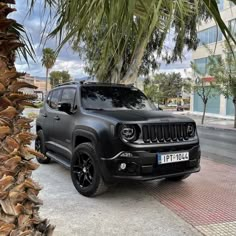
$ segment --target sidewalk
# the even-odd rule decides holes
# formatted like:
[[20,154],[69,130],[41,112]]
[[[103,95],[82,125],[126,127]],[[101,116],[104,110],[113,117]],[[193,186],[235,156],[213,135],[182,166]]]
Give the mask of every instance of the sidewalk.
[[235,131],[236,133],[236,129],[233,128],[234,122],[233,120],[228,120],[221,118],[205,117],[204,123],[202,126],[201,122],[202,116],[200,115],[195,115],[191,114],[187,111],[188,112],[184,111],[185,112],[173,112],[174,114],[183,115],[191,118],[194,119],[197,125],[197,126],[202,127],[214,129],[226,130],[231,131]]

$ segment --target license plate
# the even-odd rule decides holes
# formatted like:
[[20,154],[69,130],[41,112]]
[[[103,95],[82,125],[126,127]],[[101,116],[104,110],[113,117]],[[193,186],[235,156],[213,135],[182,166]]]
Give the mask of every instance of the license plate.
[[188,161],[189,159],[189,152],[183,152],[179,153],[170,153],[162,154],[158,153],[157,156],[158,160],[158,164],[165,164],[179,162]]

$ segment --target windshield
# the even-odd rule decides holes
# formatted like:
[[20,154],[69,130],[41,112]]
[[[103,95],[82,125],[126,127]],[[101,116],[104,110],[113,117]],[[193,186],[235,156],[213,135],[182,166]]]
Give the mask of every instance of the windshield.
[[83,108],[87,109],[96,110],[118,110],[116,109],[125,110],[154,110],[155,108],[154,106],[141,91],[135,88],[131,87],[119,87],[99,86],[82,86],[81,89],[82,104]]

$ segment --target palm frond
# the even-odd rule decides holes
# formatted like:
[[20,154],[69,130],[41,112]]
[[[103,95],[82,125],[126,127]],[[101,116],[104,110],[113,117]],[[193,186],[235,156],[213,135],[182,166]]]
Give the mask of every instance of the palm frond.
[[[155,29],[159,30],[164,41],[173,23],[178,24],[178,33],[176,30],[176,51],[182,51],[184,47],[185,34],[186,28],[186,20],[191,14],[198,15],[199,4],[204,4],[208,11],[217,23],[225,38],[229,42],[231,39],[236,45],[236,40],[222,19],[217,4],[217,0],[178,0],[174,1],[158,0],[148,0],[144,1],[140,0],[121,0],[117,1],[109,0],[93,0],[89,1],[85,0],[44,0],[44,9],[49,9],[50,13],[56,13],[50,16],[57,22],[47,38],[57,37],[58,41],[57,54],[66,43],[73,41],[76,35],[78,41],[81,40],[84,33],[89,34],[100,26],[102,22],[106,22],[107,26],[107,32],[101,45],[102,47],[101,63],[100,67],[104,68],[108,67],[107,63],[116,63],[122,58],[122,53],[128,44],[128,40],[136,30],[137,34],[137,38],[133,42],[132,49],[134,55],[141,42],[145,40],[144,47],[148,42],[151,35]],[[38,0],[27,0],[31,13]],[[235,3],[236,0],[229,0]],[[182,57],[179,53],[178,57]]]
[[19,58],[23,57],[25,61],[29,64],[29,59],[28,61],[29,56],[35,63],[36,61],[36,56],[33,44],[31,35],[27,33],[22,25],[16,22],[14,22],[9,30],[9,32],[11,32],[17,35],[19,39],[19,40],[24,46],[17,49],[17,52],[19,56]]
[[[46,9],[46,8],[50,10],[55,6],[56,6],[57,2],[56,0],[44,0],[44,9]],[[30,14],[33,10],[35,6],[36,2],[40,2],[37,0],[27,0],[27,4],[29,7],[29,12]]]

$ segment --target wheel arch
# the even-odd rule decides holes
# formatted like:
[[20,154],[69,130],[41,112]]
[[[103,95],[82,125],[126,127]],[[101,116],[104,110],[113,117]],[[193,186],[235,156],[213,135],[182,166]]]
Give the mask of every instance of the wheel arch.
[[73,150],[80,144],[82,143],[91,142],[97,150],[98,146],[98,138],[96,133],[95,132],[95,131],[90,130],[78,129],[74,131],[73,136]]
[[36,132],[39,132],[37,131],[42,130],[42,126],[38,124],[36,126]]
[[108,178],[106,175],[107,172],[106,167],[100,158],[103,156],[103,149],[102,142],[98,141],[100,140],[100,137],[96,131],[96,130],[89,128],[86,127],[86,129],[81,128],[77,129],[73,132],[73,149],[72,153],[74,154],[74,152],[78,146],[79,145],[83,143],[90,142],[94,147],[97,155],[96,155],[98,159],[98,163],[101,171],[101,176],[102,174],[103,178],[109,179]]

